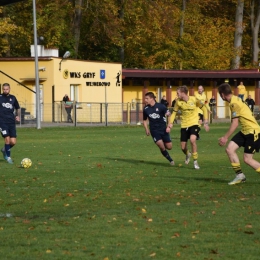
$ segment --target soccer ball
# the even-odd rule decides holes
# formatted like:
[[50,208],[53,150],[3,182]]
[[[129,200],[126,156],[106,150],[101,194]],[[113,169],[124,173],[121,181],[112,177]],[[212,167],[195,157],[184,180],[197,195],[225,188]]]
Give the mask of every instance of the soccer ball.
[[31,159],[27,158],[25,158],[21,161],[21,165],[23,168],[27,168],[31,167],[32,163]]

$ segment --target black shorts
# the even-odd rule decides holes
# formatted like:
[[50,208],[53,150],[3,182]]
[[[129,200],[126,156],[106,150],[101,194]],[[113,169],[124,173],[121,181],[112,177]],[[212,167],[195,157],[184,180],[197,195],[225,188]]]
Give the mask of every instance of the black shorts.
[[260,134],[249,134],[245,135],[240,131],[230,140],[234,142],[240,147],[244,147],[244,153],[250,154],[254,154],[255,152],[259,152],[260,146]]
[[6,137],[8,136],[14,138],[16,138],[17,137],[16,132],[16,125],[14,124],[10,124],[0,123],[0,129],[2,136],[2,137]]
[[172,142],[169,134],[170,133],[164,132],[151,131],[151,135],[155,143],[160,140],[161,140],[165,143],[169,143]]
[[180,141],[183,142],[187,142],[188,138],[189,140],[191,135],[196,135],[194,136],[198,137],[199,130],[199,126],[197,125],[192,126],[187,128],[181,128],[181,136]]

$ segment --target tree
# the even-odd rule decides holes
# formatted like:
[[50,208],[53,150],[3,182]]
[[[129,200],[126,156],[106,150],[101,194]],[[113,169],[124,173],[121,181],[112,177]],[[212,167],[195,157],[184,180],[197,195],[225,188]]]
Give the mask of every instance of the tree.
[[[250,17],[252,37],[252,65],[254,66],[258,66],[259,64],[258,59],[259,61],[259,38],[258,40],[260,21],[260,1],[256,1],[258,2],[255,12],[255,0],[251,0],[253,1],[250,1],[250,8],[251,12],[250,13]],[[256,12],[256,16],[255,14]]]
[[84,0],[74,0],[70,1],[72,2],[74,9],[74,15],[72,21],[72,33],[74,36],[74,54],[75,58],[77,58],[80,39],[80,32],[82,15],[82,11],[84,3]]
[[239,69],[240,65],[240,60],[242,52],[242,47],[243,29],[243,18],[244,4],[244,0],[238,0],[237,3],[235,21],[235,27],[234,46],[234,57],[232,63],[232,69]]

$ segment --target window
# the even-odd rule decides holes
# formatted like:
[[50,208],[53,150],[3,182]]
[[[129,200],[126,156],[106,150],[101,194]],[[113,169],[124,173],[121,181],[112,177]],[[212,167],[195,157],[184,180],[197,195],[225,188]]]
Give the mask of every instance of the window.
[[71,85],[70,88],[70,97],[71,101],[79,101],[79,85]]

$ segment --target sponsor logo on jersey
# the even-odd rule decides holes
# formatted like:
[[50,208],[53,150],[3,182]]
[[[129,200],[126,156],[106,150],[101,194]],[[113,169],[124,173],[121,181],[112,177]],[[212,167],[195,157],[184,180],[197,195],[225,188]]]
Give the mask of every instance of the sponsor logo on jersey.
[[8,103],[2,103],[2,106],[6,108],[11,109],[13,108],[12,104]]
[[155,113],[151,114],[149,114],[149,117],[154,119],[159,118],[160,118],[160,115]]

